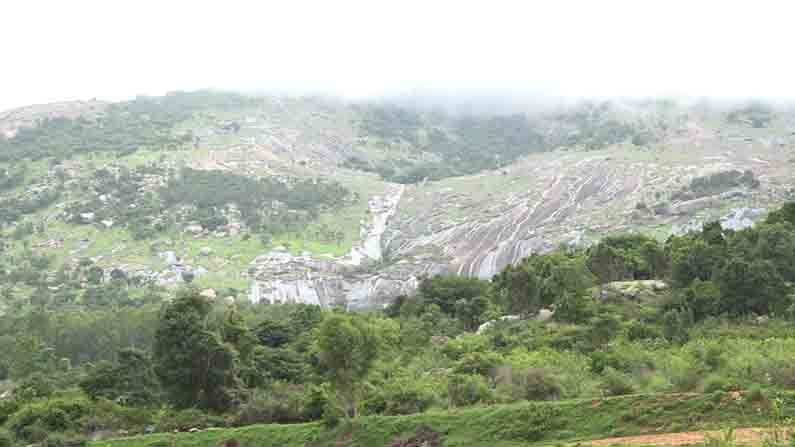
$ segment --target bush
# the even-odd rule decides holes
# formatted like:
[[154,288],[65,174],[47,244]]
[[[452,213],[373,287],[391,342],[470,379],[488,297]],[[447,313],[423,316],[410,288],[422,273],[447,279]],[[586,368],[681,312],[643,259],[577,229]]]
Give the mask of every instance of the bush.
[[633,321],[627,329],[627,338],[631,341],[650,340],[663,337],[661,333],[657,328],[639,321]]
[[537,404],[533,404],[511,409],[510,417],[506,414],[495,414],[496,420],[486,429],[488,434],[494,439],[508,439],[526,442],[536,442],[542,439],[546,433],[560,427],[557,418],[560,414],[560,409],[549,405]]
[[424,387],[421,382],[408,377],[401,377],[395,380],[391,380],[386,383],[376,392],[374,397],[365,402],[365,410],[369,413],[379,413],[389,415],[400,415],[420,413],[424,411],[432,405],[434,401],[434,396],[432,392]]
[[795,366],[783,365],[779,365],[771,368],[769,372],[771,384],[777,386],[788,389],[795,388]]
[[156,431],[161,432],[182,431],[186,431],[192,428],[204,429],[212,427],[223,427],[225,424],[224,418],[208,414],[196,408],[181,410],[168,410],[159,415],[158,421],[156,425]]
[[635,391],[634,386],[629,376],[611,367],[609,367],[604,370],[602,381],[602,388],[605,395],[614,396],[631,394]]
[[89,412],[90,404],[85,399],[65,398],[49,400],[45,402],[36,402],[25,405],[11,417],[8,423],[8,427],[14,434],[16,438],[27,441],[36,442],[41,441],[46,438],[48,434],[71,431],[78,432],[82,428],[79,422],[80,418]]
[[696,390],[701,385],[703,376],[703,371],[698,361],[693,357],[686,355],[677,355],[673,353],[667,353],[661,361],[663,372],[670,382],[672,387],[672,391],[679,392],[687,392]]
[[458,374],[453,376],[449,379],[448,386],[448,397],[452,406],[465,406],[487,401],[490,399],[491,395],[488,385],[484,377],[476,375],[462,375]]
[[504,363],[503,357],[495,352],[475,352],[464,355],[455,365],[453,370],[459,374],[478,374],[484,376],[488,376],[492,375],[496,367]]
[[738,391],[740,388],[735,382],[728,378],[718,374],[715,374],[708,376],[704,383],[704,392],[709,393],[713,393],[718,391],[722,391],[726,392],[731,391]]
[[330,429],[337,427],[340,423],[346,416],[344,411],[339,405],[335,405],[332,401],[327,401],[324,407],[322,417],[323,422],[326,427]]
[[[234,424],[239,426],[255,424],[282,423],[288,423],[303,422],[309,420],[309,415],[317,412],[317,406],[324,402],[312,402],[312,399],[322,399],[322,396],[312,396],[310,391],[301,386],[291,385],[277,382],[268,389],[263,391],[257,391],[251,399],[240,406],[235,417]],[[312,408],[307,406],[312,403]]]
[[520,390],[522,398],[529,400],[557,400],[561,394],[561,387],[557,380],[546,370],[536,368],[532,368],[524,372],[513,376],[514,385]]
[[17,412],[19,408],[19,402],[15,399],[5,399],[0,401],[0,426],[2,426],[13,414]]
[[87,445],[87,441],[84,437],[71,435],[56,435],[49,435],[40,445],[40,447],[83,447]]
[[749,402],[757,403],[765,401],[766,397],[764,391],[760,385],[756,384],[751,386],[747,392],[743,397]]
[[150,408],[125,407],[112,401],[104,400],[98,400],[93,402],[86,415],[82,417],[80,421],[82,426],[89,431],[107,430],[116,431],[123,429],[126,430],[141,430],[139,428],[154,424],[154,415]]
[[8,431],[1,429],[0,430],[0,447],[12,447],[14,439],[13,439],[12,435]]

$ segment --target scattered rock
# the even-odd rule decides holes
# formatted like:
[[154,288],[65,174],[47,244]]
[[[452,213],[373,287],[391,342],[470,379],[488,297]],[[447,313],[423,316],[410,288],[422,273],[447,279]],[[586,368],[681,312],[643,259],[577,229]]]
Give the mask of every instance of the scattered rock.
[[204,228],[200,225],[196,224],[192,224],[185,227],[184,231],[187,233],[196,235],[201,234],[204,230]]
[[206,298],[215,299],[217,295],[215,289],[210,288],[202,291],[200,294]]
[[442,336],[436,335],[430,338],[431,343],[434,345],[439,346],[447,344],[449,342],[450,338],[446,336]]
[[159,257],[165,261],[167,265],[171,266],[179,263],[179,259],[176,255],[174,251],[165,251],[160,253],[159,252],[158,257]]
[[544,308],[540,309],[536,317],[537,322],[538,321],[549,321],[554,315],[554,310],[552,310]]
[[95,213],[91,212],[84,212],[86,213],[81,213],[80,216],[81,220],[85,223],[90,223],[94,221],[95,217]]
[[440,433],[425,425],[421,425],[416,430],[415,435],[405,440],[401,440],[399,439],[391,443],[389,447],[443,447],[443,439]]
[[477,330],[477,334],[481,334],[487,330],[491,327],[500,322],[513,321],[519,320],[522,318],[518,315],[507,315],[495,320],[491,320],[480,325]]

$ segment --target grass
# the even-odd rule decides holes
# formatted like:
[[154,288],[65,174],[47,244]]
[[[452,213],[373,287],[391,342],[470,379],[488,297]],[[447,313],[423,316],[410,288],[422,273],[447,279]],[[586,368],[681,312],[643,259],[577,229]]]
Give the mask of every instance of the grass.
[[[717,430],[738,426],[764,427],[771,424],[772,416],[769,404],[722,393],[710,394],[678,394],[636,395],[599,399],[486,406],[446,411],[434,411],[410,416],[378,416],[364,417],[354,423],[327,430],[319,423],[288,425],[262,425],[230,429],[220,429],[191,434],[160,434],[127,438],[93,443],[93,447],[140,447],[162,445],[213,447],[227,439],[237,439],[243,446],[322,447],[329,446],[366,447],[387,446],[396,439],[410,436],[421,426],[428,426],[443,435],[445,447],[481,446],[502,447],[572,443],[610,437],[688,431]],[[786,409],[795,407],[795,393],[791,392],[781,396],[784,400]],[[793,416],[793,411],[789,410],[785,416]]]

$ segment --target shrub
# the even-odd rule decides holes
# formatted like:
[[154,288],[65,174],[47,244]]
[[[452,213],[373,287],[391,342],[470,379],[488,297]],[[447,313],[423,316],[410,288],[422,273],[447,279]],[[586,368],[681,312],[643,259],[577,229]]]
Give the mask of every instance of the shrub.
[[17,400],[13,399],[5,399],[0,401],[0,427],[19,409],[19,404]]
[[388,415],[400,415],[420,413],[424,411],[432,405],[434,401],[434,396],[432,392],[424,387],[424,384],[417,380],[407,377],[401,377],[394,380],[390,380],[379,389],[372,398],[365,402],[365,410],[369,413],[380,413]]
[[161,432],[182,431],[186,431],[192,428],[203,429],[213,427],[220,427],[225,425],[224,419],[218,416],[213,416],[195,408],[182,410],[167,410],[160,415],[156,427],[156,431]]
[[55,434],[47,437],[40,445],[40,447],[83,447],[87,445],[87,441],[84,437],[71,435],[63,435]]
[[154,416],[151,410],[146,408],[129,407],[125,407],[112,401],[102,399],[93,402],[86,415],[83,416],[80,421],[82,426],[87,430],[91,431],[104,430],[110,430],[114,431],[123,429],[128,430],[133,430],[153,424]]
[[12,447],[14,441],[12,435],[8,431],[1,429],[0,430],[0,447]]
[[634,321],[627,327],[627,338],[631,341],[650,340],[662,337],[661,331],[654,327],[639,321]]
[[[234,424],[240,426],[261,423],[288,423],[303,422],[309,419],[308,414],[313,412],[316,416],[318,412],[317,407],[323,405],[325,396],[310,395],[311,391],[299,386],[276,382],[266,390],[256,392],[252,398],[240,406],[235,417]],[[314,408],[306,408],[310,402]],[[312,403],[312,398],[319,401]]]
[[508,439],[526,442],[535,442],[541,440],[547,432],[559,428],[560,425],[556,418],[560,415],[560,409],[549,405],[537,404],[532,404],[523,407],[511,409],[511,418],[504,414],[495,414],[495,420],[488,425],[487,432],[493,439]]
[[537,368],[532,368],[519,374],[515,374],[513,378],[514,385],[519,388],[522,398],[529,400],[555,400],[559,398],[561,394],[561,387],[557,380],[546,370]]
[[771,368],[769,372],[771,384],[784,388],[795,388],[795,366],[783,365],[779,365]]
[[602,389],[605,395],[614,396],[632,394],[634,391],[634,386],[629,376],[611,367],[607,367],[604,371],[602,379]]
[[8,423],[8,427],[18,439],[35,442],[43,440],[49,434],[70,431],[80,431],[79,419],[88,412],[90,405],[85,399],[63,398],[61,399],[52,399],[45,402],[36,402],[25,405],[11,417]]
[[397,440],[391,443],[389,447],[442,447],[443,443],[442,435],[426,425],[420,425],[416,430],[414,436],[411,437],[405,440]]
[[756,384],[751,386],[747,392],[743,397],[749,402],[757,403],[765,401],[766,397],[764,391],[760,385]]
[[664,367],[667,375],[673,387],[673,391],[680,392],[685,392],[692,391],[698,388],[702,381],[703,374],[696,361],[690,357],[669,354]]
[[704,385],[704,392],[709,393],[713,393],[719,391],[736,391],[740,389],[740,388],[735,382],[728,378],[721,375],[716,374],[712,374],[705,380]]
[[340,423],[346,416],[344,411],[339,405],[335,405],[332,401],[327,401],[324,407],[322,417],[323,422],[326,427],[330,429],[337,427]]
[[451,405],[456,406],[462,406],[471,405],[489,400],[490,396],[490,391],[486,379],[481,376],[475,375],[465,375],[457,374],[450,377],[448,384],[448,397]]
[[493,352],[474,352],[465,355],[455,364],[454,371],[459,374],[478,374],[484,376],[491,375],[497,366],[505,362],[502,356]]

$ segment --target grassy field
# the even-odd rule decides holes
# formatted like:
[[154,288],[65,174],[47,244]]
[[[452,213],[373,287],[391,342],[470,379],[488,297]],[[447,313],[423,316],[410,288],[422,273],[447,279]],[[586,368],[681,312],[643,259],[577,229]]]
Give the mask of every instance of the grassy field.
[[[509,447],[573,443],[602,438],[646,434],[723,429],[731,427],[766,427],[774,420],[770,399],[728,393],[701,394],[636,395],[601,399],[503,405],[431,412],[407,416],[383,416],[365,417],[354,423],[327,430],[319,423],[288,425],[263,425],[229,429],[208,430],[200,433],[158,434],[91,443],[95,447],[137,447],[173,445],[199,447],[213,447],[228,439],[237,439],[241,446],[322,447],[328,446],[367,447],[388,446],[393,441],[410,437],[421,427],[429,427],[442,435],[445,447]],[[784,409],[782,417],[795,416],[795,392],[777,396]]]

